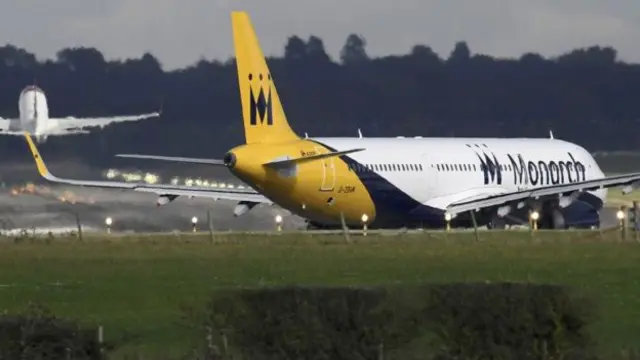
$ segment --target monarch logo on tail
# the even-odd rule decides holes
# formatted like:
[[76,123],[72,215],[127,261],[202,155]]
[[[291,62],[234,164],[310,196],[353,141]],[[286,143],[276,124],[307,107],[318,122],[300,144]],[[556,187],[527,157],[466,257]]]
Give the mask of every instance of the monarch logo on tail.
[[[251,81],[253,78],[253,74],[249,74],[250,110],[250,126],[257,126],[259,121],[260,125],[264,125],[269,126],[273,126],[273,116],[271,92],[271,76],[267,74],[267,91],[266,96],[262,85],[260,85],[259,91],[257,99],[251,85]],[[260,83],[264,79],[261,73],[259,76]]]

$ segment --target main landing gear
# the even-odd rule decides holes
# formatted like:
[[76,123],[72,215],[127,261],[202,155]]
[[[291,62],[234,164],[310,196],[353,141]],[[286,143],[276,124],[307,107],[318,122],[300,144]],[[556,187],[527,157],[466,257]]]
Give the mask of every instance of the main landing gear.
[[542,208],[544,209],[541,212],[540,221],[539,219],[540,228],[547,229],[566,229],[565,218],[563,214],[557,206],[550,206]]
[[502,217],[498,216],[498,214],[494,212],[492,215],[490,220],[486,227],[489,229],[502,230],[506,229],[506,221],[504,217]]
[[[538,222],[538,229],[565,229],[567,228],[564,215],[557,204],[545,204],[539,212],[540,216]],[[489,229],[494,229],[501,230],[506,228],[506,218],[498,216],[498,215],[495,211],[490,217],[487,227]]]

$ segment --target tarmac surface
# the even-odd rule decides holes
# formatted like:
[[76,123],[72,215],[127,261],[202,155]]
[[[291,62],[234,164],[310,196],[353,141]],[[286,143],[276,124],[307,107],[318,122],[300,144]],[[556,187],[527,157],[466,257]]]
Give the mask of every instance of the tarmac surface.
[[[156,196],[152,194],[121,190],[69,187],[53,186],[55,187],[35,186],[28,190],[24,189],[20,192],[7,188],[0,191],[0,226],[3,230],[20,229],[31,229],[56,232],[73,230],[77,228],[76,213],[85,231],[102,231],[106,229],[105,221],[108,216],[112,219],[111,229],[115,232],[157,232],[190,231],[192,218],[197,217],[199,229],[207,228],[207,217],[209,212],[214,231],[267,231],[275,229],[275,218],[279,213],[283,218],[283,230],[292,230],[304,228],[304,220],[276,206],[259,205],[238,218],[233,215],[234,202],[219,200],[178,198],[171,203],[156,207]],[[608,228],[617,225],[614,208],[606,208],[601,214],[602,228]]]
[[[64,232],[77,229],[76,213],[85,231],[105,231],[105,218],[110,217],[113,221],[111,228],[113,232],[159,232],[190,231],[191,219],[196,216],[199,229],[207,228],[207,217],[209,213],[214,231],[269,231],[275,229],[275,218],[278,214],[283,216],[283,230],[295,230],[304,228],[304,220],[277,206],[259,205],[240,217],[233,216],[234,202],[229,201],[180,197],[168,204],[157,207],[155,194],[139,193],[133,191],[52,185],[38,175],[33,164],[5,164],[0,179],[2,186],[0,190],[0,230],[34,229],[38,231]],[[75,163],[67,162],[63,164],[52,164],[48,167],[56,176],[86,179],[105,179],[105,169],[94,169]],[[239,184],[230,174],[217,170],[190,167],[186,169],[169,169],[164,171],[162,183],[171,178],[171,174],[188,174],[199,178]],[[617,225],[616,208],[605,208],[601,213],[602,228],[609,228]]]
[[241,231],[270,230],[275,228],[275,215],[283,215],[283,229],[294,229],[305,224],[303,220],[275,206],[257,206],[240,217],[234,217],[233,212],[234,202],[219,200],[178,198],[169,204],[157,207],[156,202],[157,197],[151,194],[119,190],[105,190],[92,188],[58,187],[40,187],[32,193],[28,191],[13,195],[10,189],[4,189],[0,194],[0,225],[4,230],[17,229],[35,229],[39,231],[50,230],[54,232],[77,229],[76,213],[85,231],[98,230],[102,231],[106,228],[105,221],[108,216],[112,219],[111,229],[115,232],[129,231],[142,232],[154,232],[187,231],[191,229],[193,216],[198,219],[198,227],[207,228],[207,212],[209,211],[213,228],[218,231],[236,230]]

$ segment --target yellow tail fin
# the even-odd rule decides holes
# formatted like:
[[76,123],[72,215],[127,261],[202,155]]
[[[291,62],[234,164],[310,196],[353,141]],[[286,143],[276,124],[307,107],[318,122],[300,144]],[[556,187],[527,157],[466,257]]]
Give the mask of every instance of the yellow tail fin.
[[240,90],[246,143],[278,143],[291,141],[299,139],[290,127],[288,123],[273,80],[247,12],[232,12],[232,20],[233,36],[239,85]]

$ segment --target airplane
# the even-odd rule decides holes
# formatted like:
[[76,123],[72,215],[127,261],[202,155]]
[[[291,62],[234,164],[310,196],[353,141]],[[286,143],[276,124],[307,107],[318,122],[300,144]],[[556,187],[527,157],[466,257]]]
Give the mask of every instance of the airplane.
[[44,143],[48,136],[56,136],[89,133],[83,128],[96,126],[103,127],[112,123],[132,121],[137,121],[149,118],[160,116],[160,112],[154,112],[145,114],[105,117],[91,117],[77,118],[72,116],[68,116],[64,118],[53,118],[49,116],[49,111],[46,94],[41,88],[35,85],[28,85],[20,93],[18,101],[19,117],[16,119],[7,119],[0,117],[0,135],[22,135],[26,131],[34,135],[38,143]]
[[415,137],[364,137],[360,131],[357,137],[324,138],[300,137],[290,127],[272,77],[259,44],[248,14],[244,12],[232,12],[232,27],[245,137],[245,143],[231,149],[220,159],[207,159],[131,154],[123,156],[169,161],[196,163],[227,167],[229,171],[253,189],[247,192],[127,183],[108,181],[92,181],[58,178],[49,173],[28,134],[26,138],[41,175],[52,182],[85,186],[126,189],[156,193],[166,204],[179,196],[208,197],[237,201],[236,215],[244,213],[259,203],[275,204],[307,220],[310,227],[360,226],[365,222],[369,228],[398,228],[403,227],[442,228],[448,219],[452,227],[486,226],[492,229],[503,229],[508,224],[526,224],[532,211],[539,213],[538,228],[559,229],[583,226],[599,226],[599,211],[604,207],[608,188],[623,186],[623,193],[628,193],[640,185],[640,172],[606,177],[590,153],[580,146],[551,136],[547,138],[461,138]]

